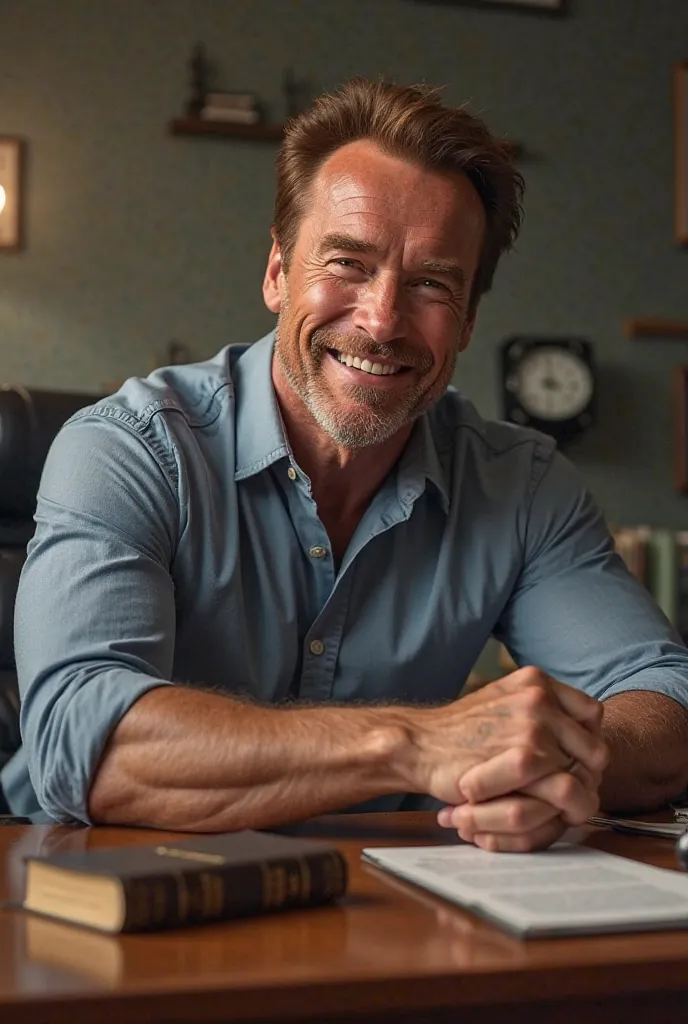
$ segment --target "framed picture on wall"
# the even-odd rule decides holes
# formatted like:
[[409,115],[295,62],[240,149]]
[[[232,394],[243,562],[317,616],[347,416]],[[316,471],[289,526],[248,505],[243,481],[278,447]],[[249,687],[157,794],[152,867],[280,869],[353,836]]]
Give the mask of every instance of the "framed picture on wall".
[[23,142],[15,137],[0,136],[0,250],[11,251],[19,250],[22,246],[22,198],[23,176]]
[[674,422],[674,439],[673,443],[674,469],[674,480],[677,491],[688,495],[688,365],[676,366],[674,373],[674,400],[673,404]]
[[676,240],[683,245],[688,245],[688,60],[676,65],[674,69],[675,180],[675,230]]

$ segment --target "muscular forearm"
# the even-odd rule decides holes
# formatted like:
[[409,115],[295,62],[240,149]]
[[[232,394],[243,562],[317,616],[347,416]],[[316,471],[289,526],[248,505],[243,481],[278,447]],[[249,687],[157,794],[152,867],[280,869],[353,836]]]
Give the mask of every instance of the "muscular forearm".
[[635,811],[656,809],[682,793],[688,784],[688,713],[682,705],[661,694],[644,691],[630,691],[610,698],[604,703],[603,736],[610,749],[610,759],[601,788],[601,807],[611,811]]
[[144,695],[123,718],[110,739],[90,791],[89,812],[93,821],[204,831],[268,827],[331,810],[377,796],[406,789],[410,782],[395,767],[406,740],[403,708],[268,708],[197,690],[163,686]]

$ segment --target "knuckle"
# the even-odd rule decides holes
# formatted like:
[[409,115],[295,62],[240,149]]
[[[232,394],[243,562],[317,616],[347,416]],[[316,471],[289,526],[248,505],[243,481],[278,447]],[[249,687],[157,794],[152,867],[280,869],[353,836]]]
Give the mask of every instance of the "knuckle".
[[595,722],[599,725],[601,724],[603,719],[604,713],[604,707],[602,702],[594,698],[591,698],[592,710]]
[[608,744],[600,739],[598,746],[599,753],[598,756],[597,767],[598,771],[603,772],[608,767],[610,760],[610,750]]
[[522,695],[523,702],[525,706],[531,713],[540,712],[547,703],[549,699],[548,694],[543,684],[537,680],[532,680],[524,687]]
[[526,665],[521,668],[520,672],[523,684],[526,685],[532,684],[533,681],[539,681],[544,678],[543,674],[540,669],[533,665]]
[[510,805],[506,811],[506,822],[509,831],[517,833],[523,832],[527,827],[528,823],[526,810],[521,802],[515,802]]
[[531,833],[515,836],[512,842],[512,848],[514,852],[532,852],[538,848],[537,840],[535,835]]
[[533,751],[541,746],[543,739],[543,730],[540,724],[530,719],[525,725],[523,729],[522,739],[526,748]]
[[564,810],[568,810],[573,803],[575,803],[580,795],[582,785],[576,778],[569,774],[560,774],[553,781],[553,798],[560,809]]
[[537,759],[535,751],[532,744],[520,746],[516,749],[514,757],[514,768],[516,775],[522,778],[530,776],[534,769]]

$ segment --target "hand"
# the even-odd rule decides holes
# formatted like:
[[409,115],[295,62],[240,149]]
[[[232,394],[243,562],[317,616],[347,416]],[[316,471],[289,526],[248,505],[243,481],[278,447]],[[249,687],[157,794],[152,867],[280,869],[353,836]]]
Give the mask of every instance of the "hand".
[[438,823],[444,827],[455,827],[462,839],[489,851],[503,851],[524,852],[545,848],[558,839],[570,825],[581,824],[599,809],[598,791],[601,781],[601,773],[590,773],[577,764],[570,771],[553,774],[529,786],[521,793],[514,793],[478,804],[465,803],[459,806],[443,808],[438,814]]
[[[535,668],[524,668],[488,685],[477,692],[443,707],[414,710],[409,721],[412,758],[402,767],[415,791],[429,792],[447,804],[482,803],[525,789],[549,776],[565,774],[573,759],[588,773],[601,773],[609,756],[600,735],[602,704],[580,691],[557,682]],[[570,783],[548,783],[549,791]],[[567,809],[571,798],[564,798]]]

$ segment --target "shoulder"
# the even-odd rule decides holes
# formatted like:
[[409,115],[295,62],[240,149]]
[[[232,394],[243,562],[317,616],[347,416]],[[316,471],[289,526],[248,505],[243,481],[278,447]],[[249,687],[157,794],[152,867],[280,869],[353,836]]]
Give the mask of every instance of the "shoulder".
[[483,419],[473,403],[451,386],[428,414],[436,447],[444,462],[465,472],[470,466],[477,470],[492,470],[505,475],[505,484],[510,475],[510,467],[521,476],[527,477],[532,494],[556,457],[556,441],[541,432],[503,421]]
[[215,357],[205,362],[158,368],[145,378],[134,377],[127,379],[116,393],[75,414],[69,422],[75,422],[87,416],[109,417],[127,424],[136,431],[143,432],[156,416],[170,412],[179,414],[190,427],[203,427],[213,422],[220,414],[223,406],[233,393],[232,368],[239,356],[247,349],[245,345],[224,347]]
[[93,434],[101,448],[115,448],[139,443],[172,481],[176,484],[179,445],[183,434],[212,426],[234,398],[233,372],[237,361],[249,346],[230,344],[209,360],[192,364],[163,367],[142,378],[134,377],[127,379],[118,391],[77,412],[65,424],[62,433],[75,437],[75,427],[80,435]]

